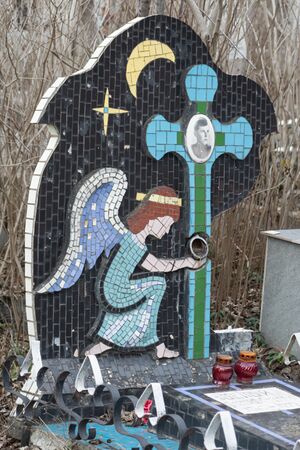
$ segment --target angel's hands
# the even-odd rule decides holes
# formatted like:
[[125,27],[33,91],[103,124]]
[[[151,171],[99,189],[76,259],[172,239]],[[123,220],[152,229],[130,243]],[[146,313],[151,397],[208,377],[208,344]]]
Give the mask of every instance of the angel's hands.
[[197,260],[191,257],[188,257],[185,259],[186,267],[193,270],[198,270],[202,268],[206,263],[207,262],[207,258],[204,258],[200,260]]
[[153,254],[148,254],[141,264],[141,267],[145,269],[150,272],[165,272],[163,273],[171,272],[175,272],[175,271],[187,268],[193,270],[198,270],[202,268],[206,264],[207,260],[206,258],[200,259],[202,260],[197,260],[191,257],[180,258],[176,259],[170,259],[156,258]]

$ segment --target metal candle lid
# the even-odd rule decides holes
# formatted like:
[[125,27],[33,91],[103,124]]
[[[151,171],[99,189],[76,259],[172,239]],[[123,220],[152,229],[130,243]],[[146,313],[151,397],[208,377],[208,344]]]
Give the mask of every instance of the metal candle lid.
[[232,363],[232,358],[233,360],[232,356],[228,355],[226,355],[218,354],[216,357],[216,362],[220,364],[225,364],[227,365]]
[[252,351],[241,350],[239,355],[239,359],[242,361],[247,362],[255,362],[256,360],[256,353]]

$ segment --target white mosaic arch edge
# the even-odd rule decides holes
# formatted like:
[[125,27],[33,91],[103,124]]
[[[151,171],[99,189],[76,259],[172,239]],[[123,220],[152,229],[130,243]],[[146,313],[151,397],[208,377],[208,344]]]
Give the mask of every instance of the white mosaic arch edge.
[[[47,125],[50,133],[50,138],[47,145],[38,162],[33,174],[28,194],[27,207],[25,226],[25,305],[29,342],[36,341],[38,338],[35,311],[35,307],[33,287],[33,255],[34,233],[38,200],[38,194],[43,173],[46,166],[59,142],[60,138],[58,131],[53,125]],[[59,89],[69,77],[83,73],[92,69],[99,60],[105,50],[117,36],[144,18],[139,17],[132,20],[122,27],[110,34],[96,49],[84,67],[80,70],[67,77],[59,77],[46,91],[38,104],[31,121],[32,124],[38,124],[49,103]]]

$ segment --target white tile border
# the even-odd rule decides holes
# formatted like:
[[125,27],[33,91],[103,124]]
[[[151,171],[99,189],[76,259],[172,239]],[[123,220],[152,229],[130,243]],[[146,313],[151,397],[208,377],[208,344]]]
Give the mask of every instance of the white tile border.
[[[38,200],[38,194],[43,173],[48,162],[59,142],[60,138],[58,131],[53,125],[47,125],[51,135],[46,148],[40,158],[33,175],[29,189],[26,218],[25,227],[25,265],[27,273],[33,274],[33,254],[34,230]],[[33,341],[38,339],[35,311],[35,306],[33,288],[33,275],[26,277],[25,292],[26,315],[29,341]],[[118,35],[131,27],[136,23],[144,19],[141,17],[137,17],[122,27],[115,31],[105,39],[96,49],[87,63],[84,68],[74,73],[70,76],[86,72],[92,69],[99,60],[104,51]],[[59,77],[46,91],[39,102],[31,120],[31,124],[38,124],[51,100],[60,88],[69,77]]]

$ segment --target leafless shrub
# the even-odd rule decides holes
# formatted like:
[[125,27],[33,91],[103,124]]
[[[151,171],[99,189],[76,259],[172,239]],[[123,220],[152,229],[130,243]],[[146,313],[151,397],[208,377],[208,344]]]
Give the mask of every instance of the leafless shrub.
[[[299,3],[292,0],[267,0],[263,2],[256,0],[174,0],[165,2],[156,0],[150,3],[150,14],[164,9],[165,13],[183,20],[199,33],[207,45],[213,58],[225,72],[246,75],[262,85],[274,103],[278,120],[279,134],[266,139],[261,150],[261,174],[254,189],[245,201],[214,219],[213,234],[217,242],[218,253],[214,262],[213,283],[213,309],[219,313],[227,308],[227,322],[239,323],[246,310],[253,312],[249,306],[249,298],[257,311],[263,267],[264,242],[260,235],[261,229],[291,227],[299,225],[300,215],[298,210],[300,189],[299,182],[299,75],[296,71],[299,64]],[[66,1],[11,0],[1,8],[0,27],[1,44],[0,55],[1,108],[0,117],[0,227],[8,231],[9,240],[0,253],[0,297],[9,299],[16,323],[20,327],[23,318],[22,309],[24,283],[23,262],[23,238],[27,191],[34,166],[48,139],[45,126],[30,126],[30,119],[42,94],[57,76],[69,75],[84,64],[91,53],[106,35],[136,16],[136,1],[122,1],[98,0]]]
[[106,1],[92,0],[81,2],[72,1],[48,2],[41,2],[33,0],[19,0],[7,3],[6,7],[1,8],[0,27],[1,44],[0,55],[0,78],[1,86],[0,99],[1,105],[0,122],[0,230],[5,228],[9,237],[0,254],[0,297],[9,300],[13,311],[15,321],[18,329],[23,321],[22,309],[23,305],[24,278],[23,267],[24,227],[27,195],[33,169],[48,140],[46,127],[29,125],[36,106],[43,93],[53,82],[55,77],[67,75],[82,67],[94,49],[102,40],[108,23],[112,24],[116,16],[116,26],[121,25],[121,20]]

